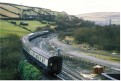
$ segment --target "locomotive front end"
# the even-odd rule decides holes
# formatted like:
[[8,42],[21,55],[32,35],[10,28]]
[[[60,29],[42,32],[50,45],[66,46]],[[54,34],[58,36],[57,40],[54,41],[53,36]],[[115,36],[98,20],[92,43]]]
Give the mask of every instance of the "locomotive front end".
[[48,64],[48,71],[49,69],[48,73],[51,74],[59,74],[61,72],[62,68],[62,58],[58,56],[54,56],[50,58],[49,57]]

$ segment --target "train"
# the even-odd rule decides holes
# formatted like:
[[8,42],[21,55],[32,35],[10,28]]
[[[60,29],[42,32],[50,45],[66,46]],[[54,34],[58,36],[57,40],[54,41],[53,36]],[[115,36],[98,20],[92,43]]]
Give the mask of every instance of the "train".
[[60,73],[62,69],[62,59],[61,57],[56,55],[50,54],[41,49],[40,49],[32,43],[31,42],[34,38],[38,37],[47,36],[49,33],[49,31],[42,31],[40,32],[32,33],[22,37],[21,42],[22,42],[23,52],[25,56],[28,61],[34,64],[38,67],[43,69],[45,73],[46,72],[48,74],[52,75],[56,75]]

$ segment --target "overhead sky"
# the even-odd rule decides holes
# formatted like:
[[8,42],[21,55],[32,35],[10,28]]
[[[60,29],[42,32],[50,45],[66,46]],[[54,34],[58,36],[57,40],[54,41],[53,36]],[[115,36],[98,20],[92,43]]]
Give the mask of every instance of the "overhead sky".
[[0,0],[0,2],[11,3],[15,4],[19,4],[29,6],[38,7],[50,9],[56,11],[64,11],[68,13],[69,14],[74,15],[86,13],[97,12],[120,12],[120,3],[121,1],[119,0]]

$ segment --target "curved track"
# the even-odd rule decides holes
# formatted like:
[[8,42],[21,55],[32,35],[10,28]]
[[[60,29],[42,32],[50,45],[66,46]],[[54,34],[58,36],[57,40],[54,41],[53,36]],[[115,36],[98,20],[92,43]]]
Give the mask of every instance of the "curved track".
[[[109,67],[114,68],[119,70],[120,66],[120,64],[118,64],[110,62],[100,59],[98,59],[94,57],[87,56],[83,54],[82,54],[79,52],[74,48],[69,45],[67,45],[63,43],[62,43],[57,39],[56,35],[53,34],[49,35],[46,37],[38,37],[34,38],[31,42],[34,46],[36,46],[43,52],[45,52],[51,54],[56,55],[57,53],[56,49],[59,48],[63,51],[61,52],[65,54],[65,53],[69,55],[82,58],[90,61],[91,62],[92,62],[103,65]],[[55,80],[53,79],[58,80],[56,79],[61,80],[81,80],[81,77],[78,75],[77,75],[63,67],[62,70],[63,71],[59,74],[49,79]]]
[[[48,38],[38,37],[36,38],[31,41],[32,43],[42,50],[43,50],[49,53],[51,52],[54,56],[55,55],[57,54],[56,49],[56,47],[53,47],[51,43],[48,41],[55,37],[56,36],[52,34],[48,36],[46,37]],[[58,79],[56,78],[63,80],[81,80],[80,76],[79,76],[75,74],[63,67],[62,70],[63,71],[59,74],[55,76],[57,77],[53,79]],[[50,50],[51,50],[51,51],[50,52]]]

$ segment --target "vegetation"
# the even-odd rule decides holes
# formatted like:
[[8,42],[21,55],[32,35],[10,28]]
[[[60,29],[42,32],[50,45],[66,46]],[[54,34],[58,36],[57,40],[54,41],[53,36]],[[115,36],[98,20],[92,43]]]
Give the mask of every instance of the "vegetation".
[[98,27],[88,28],[83,28],[76,30],[78,31],[73,31],[76,33],[72,36],[74,36],[76,41],[78,41],[76,42],[80,44],[82,43],[86,43],[90,44],[90,46],[101,49],[102,50],[114,50],[118,52],[120,51],[120,27],[115,25],[111,25],[113,26]]
[[[24,56],[23,56],[21,48],[22,46],[21,47],[20,37],[29,33],[31,32],[27,30],[21,27],[20,27],[17,25],[11,24],[13,23],[8,22],[8,20],[0,20],[1,24],[0,22],[0,80],[12,80],[21,79],[20,74],[19,74],[17,69],[18,67],[18,65],[22,58],[23,60]],[[32,21],[30,21],[33,26],[34,26],[38,23],[40,22]],[[32,28],[32,25],[30,29],[31,29],[31,30],[35,28]],[[20,22],[18,21],[17,21],[17,24]],[[42,24],[40,23],[40,26],[44,24]]]
[[30,32],[16,25],[12,24],[7,21],[3,20],[0,20],[0,36],[3,37],[9,34],[15,34],[19,36],[22,36],[28,33],[30,33]]
[[8,80],[13,79],[20,79],[19,75],[17,71],[17,68],[18,64],[22,57],[23,56],[20,49],[21,49],[21,45],[20,41],[19,36],[18,36],[14,34],[10,34],[8,35],[4,38],[1,38],[0,40],[1,46],[0,51],[1,49],[0,56],[0,79]]
[[1,10],[0,14],[3,14],[8,17],[14,17],[18,18],[19,16],[19,15],[12,13],[11,12],[6,10],[3,8],[1,8]]
[[26,61],[21,61],[18,66],[19,71],[21,74],[21,78],[24,80],[40,80],[42,75],[42,72],[35,67],[31,64]]
[[[20,61],[23,57],[22,52],[21,54],[21,49],[20,36],[26,35],[27,34],[31,32],[39,31],[44,30],[49,30],[52,32],[58,32],[59,34],[59,38],[62,40],[66,38],[67,40],[74,41],[78,44],[82,44],[85,43],[92,47],[96,48],[100,50],[104,50],[120,52],[120,27],[119,25],[101,26],[96,26],[94,22],[88,21],[86,21],[82,19],[80,19],[74,16],[69,15],[64,12],[52,12],[52,15],[50,11],[46,11],[45,9],[38,9],[37,11],[39,12],[35,12],[37,10],[25,6],[19,6],[15,5],[11,6],[9,3],[10,8],[7,10],[16,9],[12,11],[15,12],[20,9],[22,10],[25,9],[29,9],[21,15],[21,11],[17,11],[18,15],[14,14],[4,9],[2,13],[2,15],[8,16],[11,17],[16,17],[24,18],[28,16],[28,19],[31,17],[30,13],[33,12],[35,13],[31,14],[37,16],[36,20],[23,20],[26,22],[28,22],[28,26],[21,26],[19,25],[22,20],[0,20],[0,45],[0,79],[8,80],[17,79],[21,79],[17,69],[19,63],[19,72],[22,73],[22,79],[40,79],[41,77],[41,72],[40,72],[34,67],[28,63],[24,61],[20,62]],[[106,57],[98,55],[95,54],[94,56],[103,58],[104,59],[110,59],[110,58]],[[14,21],[17,23],[15,24],[13,24],[9,22]],[[115,60],[119,60],[118,61],[120,60],[116,58]],[[8,14],[6,13],[7,11],[8,13]],[[54,13],[55,13],[57,14],[55,15]],[[111,58],[111,59],[113,59],[115,58]],[[43,13],[44,11],[44,15]]]
[[91,54],[93,53],[83,53],[85,54],[90,56],[90,55],[94,57],[106,60],[113,62],[120,62],[120,57],[112,56],[108,54],[102,54],[98,53],[94,54],[95,53]]
[[[70,36],[74,38],[76,43],[79,44],[87,43],[91,46],[89,47],[92,47],[102,50],[114,51],[119,52],[120,50],[120,26],[118,25],[101,26],[96,26],[93,22],[81,20],[77,18],[77,20],[76,18],[77,22],[73,23],[73,26],[71,22],[73,20],[64,21],[65,19],[63,21],[63,19],[59,21],[57,21],[58,27],[57,25],[56,30],[60,32],[59,36],[61,40],[65,39],[66,36]],[[80,22],[82,23],[77,23]]]
[[[44,24],[38,21],[34,20],[24,20],[24,21],[25,23],[26,21],[28,24],[28,26],[22,26],[30,30],[35,31],[36,27],[40,26],[43,27],[47,25],[46,23]],[[16,21],[17,25],[21,24],[20,23],[21,21],[22,23],[23,21],[23,20],[17,20]]]
[[56,30],[49,25],[45,25],[47,26],[42,26],[36,27],[36,28],[35,32],[48,30],[50,32],[56,32],[54,31]]

